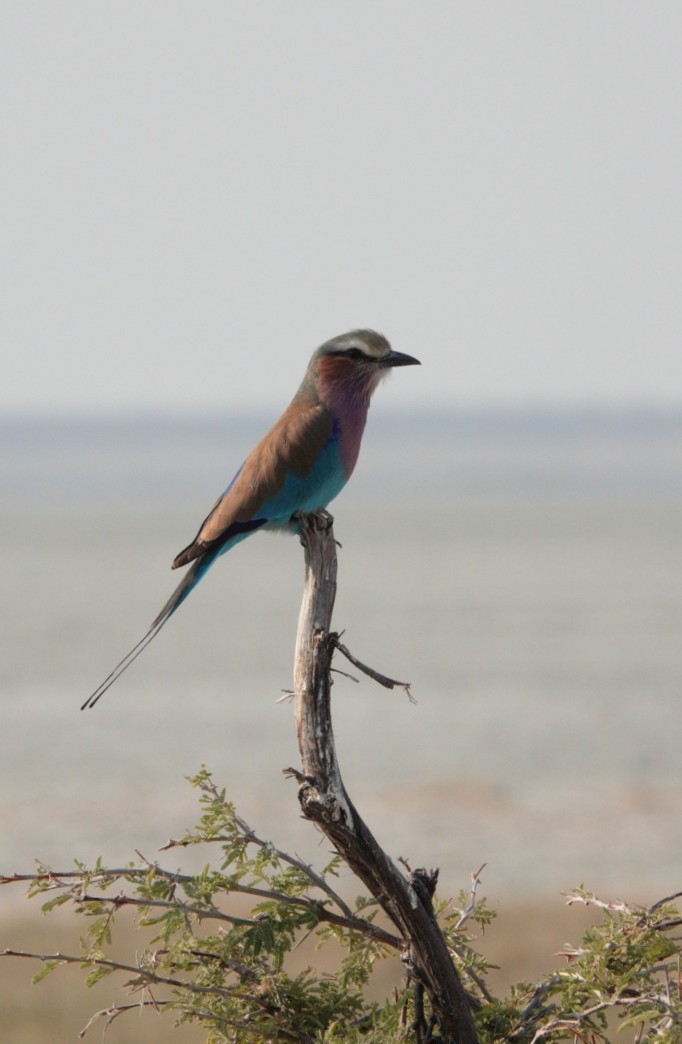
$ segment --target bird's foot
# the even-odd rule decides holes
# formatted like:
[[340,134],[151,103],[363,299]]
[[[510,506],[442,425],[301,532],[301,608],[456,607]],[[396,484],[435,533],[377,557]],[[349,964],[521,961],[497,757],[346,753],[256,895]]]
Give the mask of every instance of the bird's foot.
[[325,530],[331,528],[334,522],[334,517],[324,508],[314,512],[296,512],[292,517],[292,521],[296,522],[300,530],[311,529]]
[[334,518],[330,512],[325,509],[322,509],[314,514],[315,524],[319,526],[322,529],[327,529],[332,527],[334,523]]

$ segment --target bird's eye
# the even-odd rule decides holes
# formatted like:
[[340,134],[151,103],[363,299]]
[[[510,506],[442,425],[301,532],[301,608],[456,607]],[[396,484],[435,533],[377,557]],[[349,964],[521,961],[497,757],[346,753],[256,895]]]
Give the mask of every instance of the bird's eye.
[[352,359],[357,360],[364,358],[364,353],[360,349],[356,348],[350,348],[345,352],[346,356]]

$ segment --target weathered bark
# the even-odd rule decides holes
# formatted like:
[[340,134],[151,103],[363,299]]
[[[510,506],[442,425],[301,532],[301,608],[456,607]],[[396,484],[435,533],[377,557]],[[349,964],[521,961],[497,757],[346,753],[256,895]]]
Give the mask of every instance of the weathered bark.
[[330,518],[311,515],[304,520],[302,538],[305,554],[306,576],[297,634],[294,677],[297,733],[303,772],[293,772],[299,782],[299,799],[304,815],[316,823],[379,903],[405,940],[403,958],[417,983],[421,984],[429,997],[439,1025],[440,1039],[451,1044],[475,1044],[477,1039],[470,1004],[437,923],[431,901],[436,877],[418,869],[407,879],[376,842],[344,788],[337,759],[331,722],[331,666],[336,636],[330,629],[336,590],[336,547]]

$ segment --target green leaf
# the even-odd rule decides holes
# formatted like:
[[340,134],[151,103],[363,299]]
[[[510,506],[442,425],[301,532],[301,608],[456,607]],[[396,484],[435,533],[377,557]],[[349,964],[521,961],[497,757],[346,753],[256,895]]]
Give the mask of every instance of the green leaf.
[[64,962],[56,960],[45,961],[41,969],[32,977],[32,981],[35,985],[46,978],[51,972],[64,963]]
[[102,979],[107,976],[110,975],[113,969],[111,967],[100,965],[96,965],[88,974],[85,981],[88,988],[93,986]]

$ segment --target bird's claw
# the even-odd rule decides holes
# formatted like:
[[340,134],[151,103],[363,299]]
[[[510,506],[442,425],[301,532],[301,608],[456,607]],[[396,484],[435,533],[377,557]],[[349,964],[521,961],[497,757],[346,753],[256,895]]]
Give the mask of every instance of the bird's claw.
[[305,513],[303,512],[297,512],[292,516],[299,524],[302,530],[307,529],[312,529],[325,530],[331,528],[334,522],[334,517],[324,508],[314,512]]

